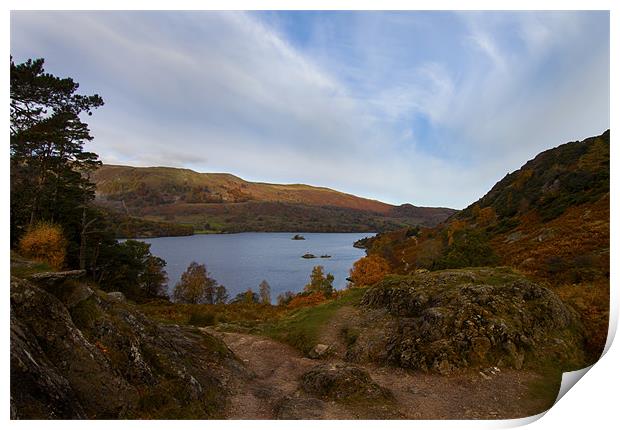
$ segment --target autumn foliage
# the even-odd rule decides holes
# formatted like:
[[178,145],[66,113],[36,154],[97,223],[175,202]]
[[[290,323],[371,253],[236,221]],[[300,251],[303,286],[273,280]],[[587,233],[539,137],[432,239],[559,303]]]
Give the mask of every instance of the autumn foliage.
[[56,269],[61,269],[65,261],[67,245],[67,241],[64,236],[62,229],[59,225],[48,222],[40,222],[29,229],[21,238],[18,245],[19,252],[23,256],[37,261],[46,263]]
[[324,267],[319,265],[314,267],[310,276],[310,281],[304,288],[305,293],[315,294],[319,293],[327,298],[331,298],[334,293],[333,282],[335,277],[330,273],[324,274]]
[[316,292],[304,295],[302,294],[296,296],[291,299],[287,306],[290,308],[296,308],[310,306],[314,306],[319,304],[327,300],[325,296],[322,292]]
[[176,285],[174,291],[174,298],[176,302],[192,304],[213,304],[215,291],[217,283],[214,279],[210,277],[205,265],[191,262],[186,271],[182,274],[181,279]]
[[353,285],[358,286],[363,286],[372,285],[381,280],[390,272],[390,267],[388,261],[377,255],[369,255],[371,256],[364,257],[354,263],[354,265],[350,272],[350,279]]

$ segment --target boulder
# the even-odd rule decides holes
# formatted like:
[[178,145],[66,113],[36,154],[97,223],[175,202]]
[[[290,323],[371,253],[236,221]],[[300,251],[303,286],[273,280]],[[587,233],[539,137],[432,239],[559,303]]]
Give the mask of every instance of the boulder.
[[[536,365],[551,361],[565,368],[579,367],[583,362],[583,328],[575,312],[561,301],[555,293],[505,268],[479,268],[421,273],[411,276],[389,277],[366,292],[361,301],[362,307],[384,313],[382,317],[368,317],[367,327],[381,325],[382,330],[373,329],[361,330],[356,342],[348,348],[346,357],[354,361],[360,361],[364,358],[381,363],[446,374],[460,368],[494,366],[500,364],[519,369],[529,364]],[[382,354],[372,354],[371,348],[382,350]]]
[[320,364],[302,375],[301,382],[301,386],[302,390],[309,394],[324,400],[342,401],[359,399],[363,399],[367,401],[378,400],[389,400],[393,397],[390,391],[380,386],[374,382],[366,371],[356,366],[349,364]]
[[323,344],[316,344],[308,354],[308,358],[309,357],[313,359],[320,359],[325,357],[328,356],[331,351],[331,350],[330,346]]
[[325,402],[315,398],[285,396],[277,402],[274,408],[274,411],[276,419],[288,420],[307,419],[318,419],[322,418],[325,407]]

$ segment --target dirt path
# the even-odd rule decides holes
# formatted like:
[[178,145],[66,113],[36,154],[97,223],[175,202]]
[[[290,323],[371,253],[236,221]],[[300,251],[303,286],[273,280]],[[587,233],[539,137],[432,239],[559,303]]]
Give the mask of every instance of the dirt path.
[[[390,418],[411,419],[466,419],[471,418],[494,419],[522,417],[538,413],[536,399],[528,399],[528,384],[536,379],[537,375],[528,372],[511,370],[486,371],[484,376],[474,371],[448,376],[409,371],[398,368],[363,365],[374,381],[393,392],[396,402],[389,410],[374,408],[370,413],[367,407],[324,401],[310,397],[299,389],[299,380],[302,374],[322,362],[304,357],[293,348],[268,338],[249,334],[220,332],[207,328],[209,333],[221,338],[255,376],[236,387],[226,414],[229,419],[292,419],[296,418],[315,419],[386,419]],[[329,362],[341,362],[338,357],[328,359]]]
[[317,419],[342,419],[351,418],[351,414],[344,408],[334,403],[321,401],[307,396],[298,389],[299,379],[302,374],[318,364],[318,361],[306,358],[293,348],[268,338],[249,334],[220,332],[209,329],[202,329],[222,339],[255,376],[237,387],[231,399],[226,415],[230,419],[292,419],[296,418]]

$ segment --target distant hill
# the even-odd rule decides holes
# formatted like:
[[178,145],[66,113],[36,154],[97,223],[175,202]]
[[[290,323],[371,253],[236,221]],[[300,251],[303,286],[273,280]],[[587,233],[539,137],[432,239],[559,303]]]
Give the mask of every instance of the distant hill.
[[559,294],[578,310],[591,330],[591,351],[599,351],[604,344],[607,331],[607,323],[610,259],[610,130],[601,135],[578,142],[567,143],[541,153],[518,170],[504,177],[482,198],[465,209],[454,214],[434,228],[404,229],[379,235],[362,243],[370,254],[377,254],[387,258],[395,272],[406,274],[422,269],[432,270],[463,267],[508,265],[555,288]]
[[[191,170],[165,167],[149,167],[145,168],[110,165],[104,165],[93,174],[91,178],[97,186],[96,203],[132,220],[124,234],[134,232],[138,235],[153,231],[161,232],[165,223],[191,226],[197,232],[286,231],[317,232],[364,232],[387,231],[409,226],[434,226],[454,213],[454,209],[418,207],[408,204],[397,206],[336,191],[328,188],[297,184],[286,185],[249,182],[230,174],[220,173],[198,173]],[[158,223],[155,228],[148,224],[150,220]]]

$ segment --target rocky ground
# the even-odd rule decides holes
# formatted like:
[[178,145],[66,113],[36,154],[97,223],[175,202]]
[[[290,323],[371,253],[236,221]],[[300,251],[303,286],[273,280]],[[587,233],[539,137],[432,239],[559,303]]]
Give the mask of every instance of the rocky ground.
[[120,293],[105,293],[81,281],[82,272],[74,271],[11,277],[11,418],[102,418],[351,419],[502,419],[536,415],[551,406],[557,392],[558,371],[552,379],[541,368],[541,357],[546,355],[558,366],[566,366],[578,359],[582,331],[571,309],[564,306],[552,292],[503,269],[471,269],[391,278],[365,292],[359,302],[343,301],[321,329],[318,341],[306,356],[290,346],[261,335],[159,323],[146,317]]
[[585,361],[583,353],[584,335],[583,327],[575,311],[563,303],[555,293],[506,268],[479,268],[440,271],[407,276],[388,277],[375,287],[368,290],[360,302],[364,310],[352,327],[355,331],[347,347],[347,358],[352,361],[370,361],[407,368],[448,374],[458,369],[496,366],[502,368],[538,367],[552,365],[567,370],[577,368]]
[[[531,371],[487,368],[480,371],[457,372],[449,376],[370,364],[353,365],[334,355],[321,359],[310,359],[303,356],[295,349],[261,336],[239,333],[222,333],[206,329],[210,333],[221,338],[235,353],[253,374],[252,378],[240,382],[235,388],[225,415],[230,419],[474,419],[504,419],[528,416],[542,412],[541,403],[549,401],[531,395],[530,384],[540,381],[541,376]],[[317,380],[329,387],[307,387]],[[356,395],[365,390],[371,394],[366,398]]]
[[[107,294],[80,282],[63,279],[63,273],[34,277],[32,281],[11,277],[11,415],[12,419],[175,418],[218,418],[223,416],[232,381],[247,378],[247,371],[230,350],[219,340],[194,328],[159,324],[148,319],[123,300],[122,295]],[[76,277],[76,272],[65,273],[68,278]]]

